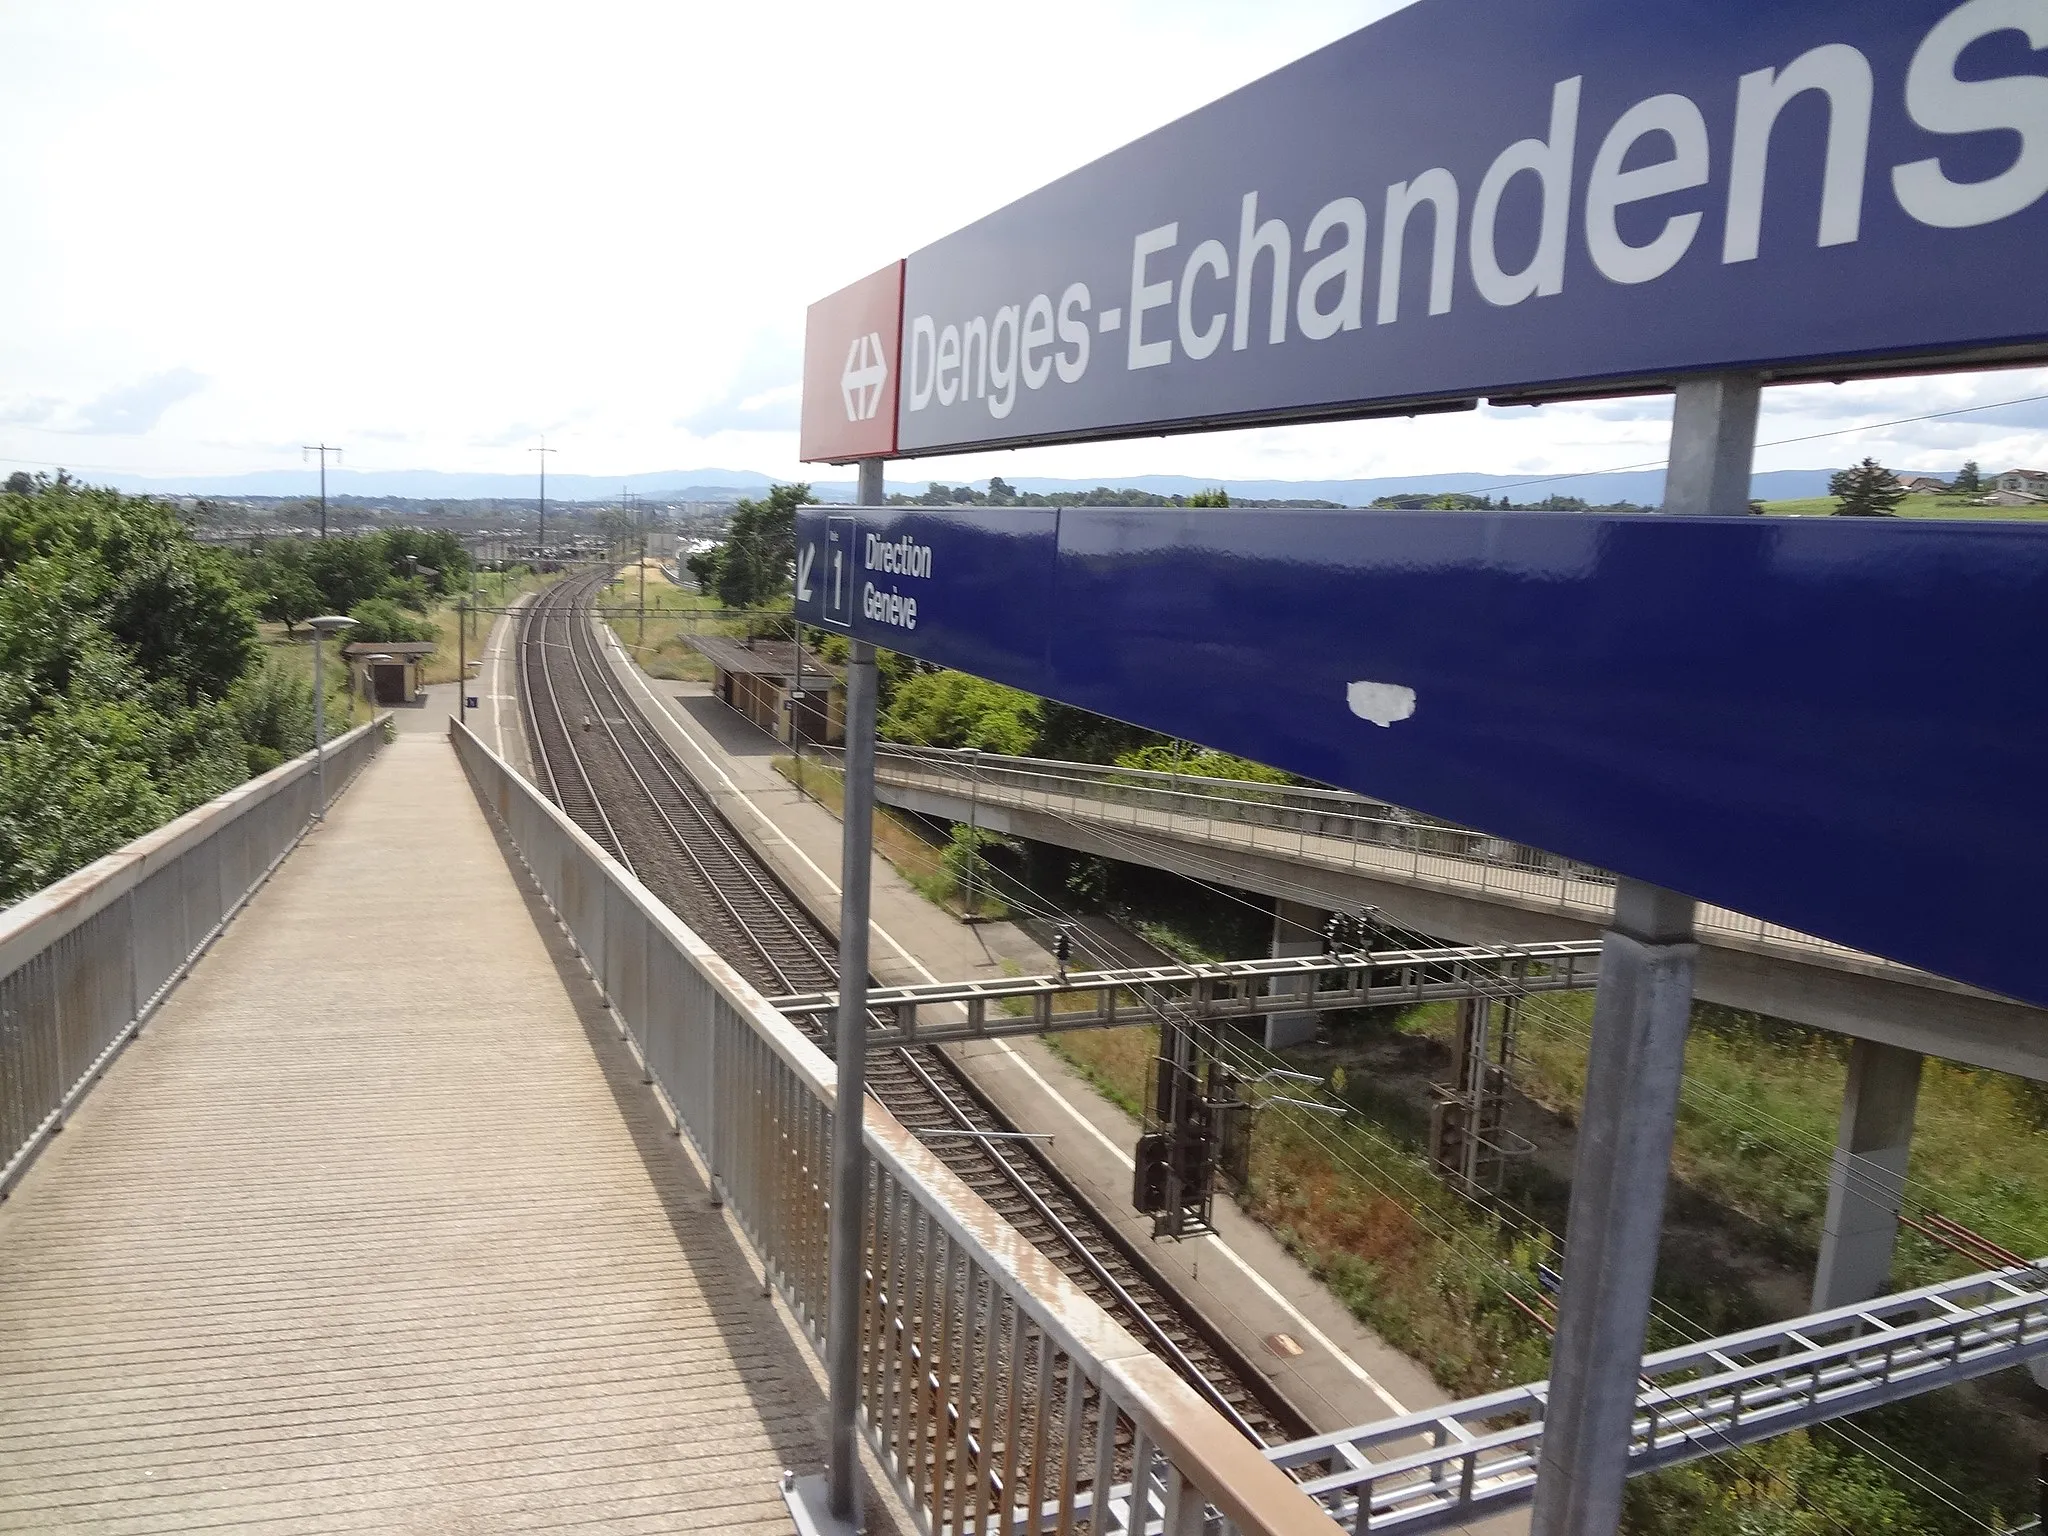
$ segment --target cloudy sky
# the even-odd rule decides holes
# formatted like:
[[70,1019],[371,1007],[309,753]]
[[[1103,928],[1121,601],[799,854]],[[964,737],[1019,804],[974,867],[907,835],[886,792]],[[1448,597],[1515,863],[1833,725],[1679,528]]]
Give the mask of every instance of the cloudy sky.
[[[526,472],[541,432],[560,450],[551,469],[597,475],[712,465],[794,475],[797,366],[805,304],[1136,136],[1398,7],[1395,0],[1039,0],[1027,7],[941,3],[626,4],[254,3],[10,0],[0,11],[1,102],[0,467],[56,465],[168,475],[288,468],[316,438],[346,445],[349,468]],[[1644,401],[1095,445],[929,461],[934,477],[1142,474],[1308,478],[1476,470],[1510,476],[1619,467],[1662,457],[1666,406]],[[1766,441],[1959,406],[1964,416],[1760,452],[1759,468],[1826,466],[1870,453],[1903,468],[2048,462],[2048,404],[1980,408],[2048,390],[2048,371],[1774,391],[1762,434]]]

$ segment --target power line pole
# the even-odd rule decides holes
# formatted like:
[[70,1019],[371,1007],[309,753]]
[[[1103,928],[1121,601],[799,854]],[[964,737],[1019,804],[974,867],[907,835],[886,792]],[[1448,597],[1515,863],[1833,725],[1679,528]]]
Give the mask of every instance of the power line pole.
[[546,455],[559,451],[546,447],[544,435],[541,446],[526,450],[540,455],[539,506],[539,527],[538,532],[539,544],[536,560],[536,575],[545,564],[545,477]]
[[324,540],[327,534],[327,495],[325,473],[328,453],[332,453],[338,462],[342,453],[341,447],[323,444],[303,445],[301,453],[312,452],[319,454],[320,472],[320,506],[319,537]]
[[636,496],[633,509],[638,537],[638,566],[639,606],[637,644],[643,651],[645,644],[647,539],[644,501]]

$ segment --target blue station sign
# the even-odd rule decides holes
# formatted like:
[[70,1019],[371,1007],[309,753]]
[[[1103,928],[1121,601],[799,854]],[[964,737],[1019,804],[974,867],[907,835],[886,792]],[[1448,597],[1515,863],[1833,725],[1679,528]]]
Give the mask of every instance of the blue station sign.
[[2048,836],[2048,539],[2026,525],[1847,519],[1616,517],[1519,513],[803,508],[798,521],[799,614],[806,622],[1668,887],[1701,899],[2046,1006],[2037,854]]
[[[1784,380],[2048,356],[2048,283],[2036,280],[2048,242],[2048,11],[2036,0],[1657,0],[1423,0],[1107,156],[909,257],[903,271],[900,347],[893,348],[898,455],[1393,412],[1656,387],[1690,372],[1743,368]],[[839,412],[838,396],[821,386],[805,417]]]

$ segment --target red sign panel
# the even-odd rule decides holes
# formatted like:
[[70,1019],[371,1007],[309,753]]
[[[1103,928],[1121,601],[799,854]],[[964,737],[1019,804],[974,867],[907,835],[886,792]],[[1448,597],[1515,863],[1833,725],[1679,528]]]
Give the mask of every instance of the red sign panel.
[[896,448],[903,264],[900,260],[810,306],[807,316],[799,457],[808,463],[892,456]]

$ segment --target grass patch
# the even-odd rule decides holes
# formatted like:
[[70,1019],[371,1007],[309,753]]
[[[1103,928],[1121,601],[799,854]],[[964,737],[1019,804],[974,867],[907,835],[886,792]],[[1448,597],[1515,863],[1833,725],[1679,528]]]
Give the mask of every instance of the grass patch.
[[[1946,1497],[1920,1490],[1861,1453],[1861,1443],[1831,1426],[1630,1483],[1630,1531],[1780,1532],[1975,1533],[2026,1506],[2028,1466],[2044,1437],[2037,1419],[1988,1383],[1904,1402],[1854,1420],[1891,1452],[1929,1469],[1951,1487]],[[1846,1073],[1848,1041],[1825,1033],[1704,1003],[1696,1004],[1673,1156],[1674,1173],[1689,1195],[1745,1219],[1745,1236],[1797,1273],[1811,1272],[1820,1240],[1829,1167]],[[2048,1252],[2048,1138],[2040,1135],[2048,1096],[2026,1081],[1931,1059],[1923,1067],[1907,1209],[1940,1211],[2029,1256]],[[1583,1097],[1591,996],[1557,993],[1524,1002],[1517,1086],[1561,1118],[1573,1118]],[[1717,1332],[1767,1320],[1761,1303],[1725,1275],[1667,1261],[1657,1295],[1673,1311]],[[1904,1290],[1980,1267],[1909,1231],[1902,1234],[1891,1285]],[[1403,1027],[1446,1040],[1456,1025],[1450,1009],[1410,1013]],[[1685,1341],[1668,1322],[1653,1324],[1651,1348]],[[1561,1189],[1546,1216],[1561,1225]]]
[[[323,642],[326,723],[330,737],[372,717],[374,708],[353,698],[348,682],[348,666],[339,653],[339,644]],[[273,664],[311,687],[314,669],[312,632],[302,627],[297,634],[288,636],[282,625],[265,622],[257,626],[265,664]]]
[[725,612],[714,598],[669,582],[658,560],[650,556],[645,563],[646,614],[644,624],[639,612],[640,572],[628,563],[618,583],[601,596],[601,605],[616,610],[606,620],[621,644],[650,677],[672,681],[711,681],[714,672],[708,661],[688,644],[689,636],[701,634],[737,635],[746,632],[744,622],[709,616]]
[[[1778,1236],[1781,1257],[1808,1264],[1819,1248],[1829,1166],[1847,1070],[1848,1041],[1830,1034],[1702,1003],[1695,1006],[1673,1164],[1680,1179]],[[2048,1253],[2048,1136],[2041,1135],[2048,1096],[2022,1079],[1929,1058],[1923,1068],[1908,1192],[1908,1208],[1939,1211],[2030,1257]],[[1590,994],[1551,994],[1526,1001],[1517,1081],[1532,1098],[1560,1115],[1573,1116],[1583,1094],[1592,1001]],[[1973,1265],[1909,1232],[1902,1243],[1893,1281],[1901,1289],[1972,1271]],[[1446,1016],[1427,1025],[1447,1039],[1454,1022]]]
[[[1511,1287],[1533,1296],[1535,1263],[1547,1256],[1547,1246],[1475,1209],[1437,1184],[1421,1157],[1388,1141],[1370,1125],[1277,1108],[1261,1112],[1254,1138],[1250,1179],[1239,1205],[1266,1226],[1365,1324],[1425,1365],[1448,1392],[1468,1396],[1547,1373],[1548,1339],[1506,1298]],[[1157,1052],[1157,1028],[1137,1027],[1047,1036],[1047,1045],[1105,1096],[1135,1117],[1142,1113],[1146,1080]],[[1246,1041],[1246,1054],[1262,1058],[1265,1052]]]
[[[1927,519],[2048,521],[2048,506],[2022,507],[1976,506],[1967,496],[1929,495],[1909,495],[1895,509],[1896,516],[1915,519]],[[1764,502],[1764,512],[1769,515],[1825,516],[1834,514],[1839,503],[1833,496]]]
[[[1427,1368],[1445,1390],[1461,1397],[1547,1374],[1549,1340],[1509,1297],[1533,1298],[1535,1264],[1559,1262],[1549,1235],[1511,1210],[1482,1211],[1438,1183],[1420,1150],[1424,1126],[1407,1105],[1398,1112],[1365,1071],[1333,1083],[1357,1114],[1348,1122],[1276,1108],[1261,1112],[1242,1209],[1268,1227],[1361,1321]],[[1858,1418],[1850,1430],[1830,1426],[1631,1482],[1624,1528],[1634,1536],[1686,1533],[1911,1536],[1975,1533],[2023,1508],[2035,1437],[2016,1406],[1966,1391],[1905,1403]],[[1685,1184],[1778,1233],[1789,1261],[1810,1267],[1825,1198],[1825,1177],[1846,1065],[1844,1047],[1824,1035],[1701,1004],[1690,1045],[1674,1168]],[[2031,1253],[2048,1251],[2047,1211],[2036,1194],[2048,1169],[2048,1139],[2039,1135],[2045,1096],[2020,1081],[1929,1061],[1923,1083],[1915,1171],[1925,1201]],[[1575,1111],[1583,1089],[1590,997],[1556,995],[1536,1000],[1522,1036],[1521,1084],[1555,1111]],[[1047,1045],[1119,1108],[1138,1115],[1157,1044],[1156,1030],[1139,1027],[1048,1036]],[[1724,1276],[1667,1264],[1657,1294],[1673,1312],[1718,1332],[1765,1320],[1760,1304]],[[1358,1026],[1389,1040],[1447,1037],[1456,1010],[1438,1003]],[[1901,1247],[1900,1288],[1973,1267],[1917,1240]],[[1867,1433],[1892,1457],[1929,1469],[1951,1487],[1928,1492],[1863,1452]],[[1566,1191],[1557,1187],[1533,1203],[1544,1224],[1561,1228]],[[1648,1344],[1659,1349],[1691,1336],[1660,1318]]]
[[[873,812],[874,847],[920,895],[958,918],[966,913],[958,881],[946,862],[944,845],[934,840],[919,824],[888,806],[876,805]],[[807,758],[801,766],[801,789],[836,817],[843,817],[843,778],[839,770]],[[1008,916],[1008,908],[977,886],[975,915],[999,920]],[[795,785],[798,781],[798,765],[793,755],[772,758],[772,768]]]
[[[442,601],[429,616],[436,627],[436,651],[426,659],[422,674],[425,684],[456,682],[464,655],[471,664],[480,661],[498,614],[478,611],[469,614],[466,641],[461,633],[464,615],[454,601]],[[484,608],[505,607],[523,595],[539,590],[555,578],[536,575],[523,569],[516,573],[480,572],[477,577],[478,601]]]
[[1077,1070],[1097,1092],[1135,1119],[1143,1116],[1145,1079],[1158,1052],[1158,1031],[1154,1025],[1050,1034],[1043,1039],[1052,1052]]

